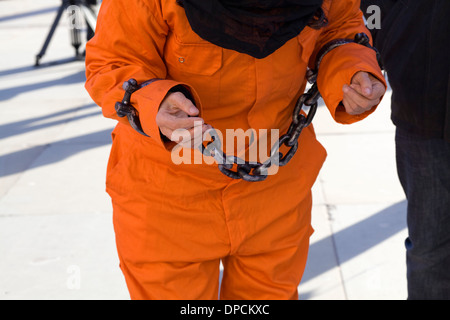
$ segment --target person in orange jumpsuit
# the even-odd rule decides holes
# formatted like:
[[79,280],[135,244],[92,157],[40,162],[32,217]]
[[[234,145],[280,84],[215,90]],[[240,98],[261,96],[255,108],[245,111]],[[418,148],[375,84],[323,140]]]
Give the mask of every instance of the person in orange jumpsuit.
[[[330,41],[341,38],[351,39],[359,32],[369,33],[364,25],[359,1],[311,0],[288,1],[146,0],[104,0],[99,13],[96,34],[87,46],[86,59],[87,89],[94,101],[102,108],[104,116],[119,121],[112,134],[112,148],[107,168],[106,189],[112,199],[114,228],[120,263],[132,299],[218,299],[270,299],[298,299],[297,289],[306,263],[311,233],[312,186],[326,157],[326,151],[316,139],[312,124],[305,128],[299,138],[299,149],[290,162],[262,182],[250,182],[225,176],[211,163],[174,163],[171,156],[175,142],[170,140],[177,129],[194,130],[194,121],[200,121],[202,133],[212,128],[224,133],[229,129],[277,129],[282,133],[288,130],[296,100],[305,91],[307,67],[311,68],[320,49]],[[348,124],[361,120],[374,111],[385,91],[386,86],[373,49],[354,43],[348,43],[330,51],[321,61],[317,81],[318,88],[333,118],[339,123]],[[146,84],[131,95],[131,103],[138,113],[143,134],[134,129],[127,118],[118,116],[114,105],[124,97],[123,83],[131,78]],[[220,261],[223,265],[223,276],[219,289]],[[322,17],[318,27],[311,27],[310,21],[316,21]]]

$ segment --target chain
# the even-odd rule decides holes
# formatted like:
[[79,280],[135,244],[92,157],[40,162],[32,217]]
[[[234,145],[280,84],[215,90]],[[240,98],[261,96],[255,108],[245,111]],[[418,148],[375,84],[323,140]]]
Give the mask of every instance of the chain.
[[[302,130],[311,124],[316,112],[319,100],[321,96],[317,86],[317,78],[319,67],[325,55],[334,49],[345,44],[354,43],[368,47],[375,50],[380,67],[382,67],[379,53],[375,48],[370,45],[369,37],[363,33],[355,34],[354,40],[348,39],[336,39],[329,42],[318,52],[314,69],[308,69],[306,76],[308,82],[312,84],[311,88],[299,98],[295,106],[292,117],[292,121],[286,134],[282,135],[276,144],[272,147],[269,159],[262,163],[258,162],[247,162],[235,156],[228,156],[221,150],[219,141],[215,134],[212,141],[205,148],[202,144],[200,147],[204,155],[210,155],[214,157],[218,163],[219,170],[225,175],[234,179],[240,179],[251,182],[256,182],[265,180],[268,176],[268,168],[273,165],[284,166],[291,160],[297,151],[299,146],[298,140]],[[290,147],[286,154],[282,154],[279,150],[282,145]],[[310,108],[306,115],[301,112],[305,106]],[[236,164],[236,171],[231,170]]]
[[[292,121],[286,134],[282,135],[272,147],[269,158],[263,162],[249,162],[235,156],[229,156],[221,150],[221,142],[214,130],[210,132],[212,140],[205,146],[200,144],[200,150],[204,156],[213,156],[218,164],[219,170],[225,175],[231,178],[253,182],[264,181],[268,176],[268,170],[272,165],[285,166],[292,158],[295,154],[298,148],[298,139],[303,129],[311,123],[317,109],[318,101],[320,95],[315,82],[309,90],[300,97],[297,102],[292,117]],[[282,145],[288,146],[289,150],[284,154],[279,151]],[[305,106],[309,107],[309,112],[305,115],[301,112]],[[235,164],[237,169],[232,169]]]
[[[199,147],[203,155],[208,156],[212,156],[217,161],[219,170],[225,175],[234,179],[240,179],[252,182],[262,181],[266,179],[268,175],[268,170],[272,165],[284,166],[291,160],[297,151],[299,146],[298,140],[302,130],[310,125],[316,113],[318,102],[321,96],[317,86],[317,76],[320,64],[324,56],[332,50],[342,45],[350,43],[356,43],[370,48],[376,51],[378,61],[381,67],[380,55],[376,49],[370,45],[369,37],[364,33],[360,33],[355,36],[354,40],[350,39],[335,39],[326,44],[318,53],[314,69],[308,69],[306,77],[311,86],[309,90],[300,96],[296,103],[292,116],[292,121],[287,132],[279,138],[277,142],[272,146],[270,157],[262,163],[258,162],[248,162],[236,156],[230,156],[222,151],[221,142],[218,135],[214,129],[210,130],[212,141],[205,146],[202,143]],[[135,79],[131,79],[123,84],[123,88],[125,91],[125,95],[122,101],[116,103],[116,111],[119,117],[123,117],[127,116],[130,124],[136,131],[146,136],[142,129],[137,110],[131,105],[130,101],[132,93],[149,84],[160,79],[153,79],[138,85]],[[284,154],[279,151],[282,145],[288,146],[289,150]],[[310,108],[307,112],[302,112],[305,106]],[[235,164],[237,169],[232,170]],[[182,92],[186,95],[189,92]]]

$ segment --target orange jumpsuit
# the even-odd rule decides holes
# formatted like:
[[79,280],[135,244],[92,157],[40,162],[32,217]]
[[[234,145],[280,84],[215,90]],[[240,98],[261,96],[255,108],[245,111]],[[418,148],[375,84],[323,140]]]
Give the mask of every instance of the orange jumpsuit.
[[[290,163],[261,183],[230,179],[219,172],[215,164],[173,164],[169,147],[161,139],[155,120],[159,105],[170,89],[181,83],[190,90],[204,121],[224,133],[226,129],[280,129],[280,135],[287,131],[295,102],[306,86],[305,73],[320,48],[329,41],[338,38],[352,38],[359,32],[369,33],[364,26],[358,0],[324,0],[323,7],[329,21],[328,26],[319,30],[306,27],[300,34],[268,57],[260,59],[216,46],[202,39],[192,31],[183,9],[173,0],[103,0],[95,36],[88,44],[86,57],[87,75],[86,88],[95,102],[102,107],[104,116],[119,121],[112,134],[113,142],[107,170],[106,186],[113,203],[113,218],[120,264],[132,299],[217,299],[219,290],[219,261],[223,263],[224,269],[220,294],[221,299],[297,299],[297,288],[305,266],[312,229],[310,219],[312,203],[311,188],[326,157],[326,152],[316,139],[312,125],[304,130],[299,139],[299,149]],[[318,78],[318,87],[331,114],[337,122],[349,124],[364,118],[374,110],[352,117],[339,105],[343,97],[342,87],[359,71],[367,71],[384,81],[373,50],[353,43],[332,50],[322,61]],[[156,78],[162,78],[132,94],[132,103],[139,113],[143,129],[150,137],[142,135],[132,129],[127,119],[116,116],[114,105],[123,98],[122,83],[132,77],[141,82]]]

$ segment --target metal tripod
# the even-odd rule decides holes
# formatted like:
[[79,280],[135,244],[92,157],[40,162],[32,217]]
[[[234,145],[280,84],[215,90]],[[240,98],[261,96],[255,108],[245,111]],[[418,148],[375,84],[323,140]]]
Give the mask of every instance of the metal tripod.
[[[58,10],[56,17],[51,27],[47,37],[41,50],[36,56],[35,66],[39,66],[41,59],[45,54],[56,29],[64,12],[68,10],[70,15],[70,18],[75,20],[80,18],[77,15],[81,13],[87,25],[87,41],[93,36],[96,23],[96,16],[92,6],[97,1],[87,0],[62,0],[62,3]],[[80,59],[84,56],[79,51],[81,44],[81,30],[79,25],[79,21],[71,21],[71,28],[70,32],[72,45],[75,49],[75,59]]]

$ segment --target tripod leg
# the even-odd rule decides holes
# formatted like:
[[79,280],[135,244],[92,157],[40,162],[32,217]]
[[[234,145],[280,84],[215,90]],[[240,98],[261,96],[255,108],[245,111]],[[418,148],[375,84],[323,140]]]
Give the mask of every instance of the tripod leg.
[[51,28],[43,46],[41,50],[36,56],[36,61],[35,66],[39,66],[40,62],[40,59],[44,56],[50,42],[61,18],[64,11],[66,7],[65,2],[63,2],[59,9],[56,17]]
[[97,18],[94,9],[90,6],[92,5],[87,5],[83,3],[80,6],[82,12],[86,23],[87,29],[87,41],[88,41],[93,37],[95,33],[96,23]]
[[72,18],[74,20],[70,30],[71,40],[72,45],[75,49],[75,59],[79,59],[80,57],[79,53],[79,49],[81,45],[81,29],[79,25],[79,23],[80,19],[81,19],[79,10],[80,10],[78,5],[71,5],[68,10],[70,10],[70,14]]

